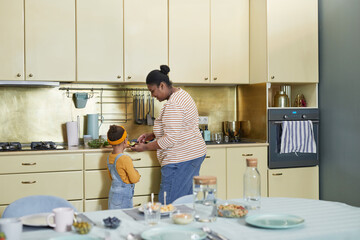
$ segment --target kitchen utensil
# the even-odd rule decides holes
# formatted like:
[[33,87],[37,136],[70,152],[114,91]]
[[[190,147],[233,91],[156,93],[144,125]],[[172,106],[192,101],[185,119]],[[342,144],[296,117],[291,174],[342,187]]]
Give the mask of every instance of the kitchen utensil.
[[66,122],[67,136],[67,142],[69,147],[75,147],[79,145],[78,127],[78,122],[72,121],[68,122]]
[[284,91],[280,91],[276,92],[276,93],[274,97],[274,107],[289,107],[289,99],[287,95],[286,95]]
[[92,136],[93,139],[98,139],[99,137],[99,128],[101,127],[102,123],[102,121],[101,120],[99,125],[99,114],[87,114],[87,134]]
[[151,109],[151,98],[149,93],[148,96],[147,101],[148,111],[146,117],[147,125],[152,126],[153,124],[153,120],[151,114],[150,115]]
[[218,239],[225,240],[230,240],[224,236],[220,234],[215,232],[208,227],[207,226],[203,226],[202,229],[203,231],[209,234],[218,238]]
[[223,124],[223,131],[226,136],[229,136],[229,141],[236,141],[240,139],[240,121],[224,121]]
[[136,105],[135,119],[135,123],[141,125],[143,123],[141,117],[141,98],[140,94],[137,94],[135,98],[136,98],[136,103],[135,101],[134,106]]
[[88,93],[78,92],[74,94],[75,107],[78,108],[84,108],[86,105],[87,101],[89,98]]

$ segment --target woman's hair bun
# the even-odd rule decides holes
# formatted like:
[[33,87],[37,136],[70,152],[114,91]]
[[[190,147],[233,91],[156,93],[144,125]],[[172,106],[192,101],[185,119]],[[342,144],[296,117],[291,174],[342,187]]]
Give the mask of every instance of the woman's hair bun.
[[160,68],[160,72],[161,72],[166,75],[170,72],[170,68],[166,65],[161,65]]

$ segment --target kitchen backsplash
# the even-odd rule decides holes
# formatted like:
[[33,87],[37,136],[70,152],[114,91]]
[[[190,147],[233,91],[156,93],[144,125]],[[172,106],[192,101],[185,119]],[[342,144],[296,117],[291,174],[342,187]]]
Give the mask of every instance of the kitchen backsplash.
[[[87,101],[85,108],[76,108],[74,102],[72,95],[76,92],[86,92],[91,93],[90,90],[73,91],[59,90],[59,88],[95,88],[118,89],[119,85],[80,84],[61,84],[60,87],[53,88],[25,87],[0,87],[0,94],[1,103],[0,110],[0,122],[2,126],[0,130],[1,142],[5,142],[16,141],[24,143],[28,143],[34,141],[44,141],[67,142],[65,123],[69,121],[77,121],[77,116],[79,116],[80,122],[80,139],[86,132],[86,114],[105,112],[112,112],[116,116],[125,116],[125,110],[124,105],[115,103],[121,102],[121,91],[103,91],[103,103],[110,100],[112,102],[108,104],[100,104],[100,91],[93,90],[94,96]],[[190,93],[197,105],[200,116],[209,116],[209,130],[212,132],[222,131],[222,122],[236,120],[236,86],[179,86]],[[129,133],[130,139],[137,138],[142,132],[148,132],[152,130],[151,126],[135,124],[133,118],[132,90],[127,95],[129,102],[126,106],[129,120],[121,122],[117,122],[105,121],[101,126],[99,131],[100,135],[106,134],[110,124],[119,124],[125,126]],[[155,115],[156,117],[163,104],[155,100]],[[132,85],[120,85],[123,88],[146,88],[146,86]],[[148,91],[144,91],[146,96]]]

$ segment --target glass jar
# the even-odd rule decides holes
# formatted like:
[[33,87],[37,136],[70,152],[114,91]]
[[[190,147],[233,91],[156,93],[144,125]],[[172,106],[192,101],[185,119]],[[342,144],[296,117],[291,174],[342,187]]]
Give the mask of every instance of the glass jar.
[[216,196],[217,192],[217,178],[214,176],[195,176],[193,179],[193,185],[194,205],[195,215],[194,217],[196,221],[205,222],[212,222],[216,220],[217,216]]
[[260,209],[261,191],[260,174],[257,168],[257,159],[255,158],[247,158],[246,161],[247,167],[244,174],[244,198],[246,207],[249,211],[250,210]]

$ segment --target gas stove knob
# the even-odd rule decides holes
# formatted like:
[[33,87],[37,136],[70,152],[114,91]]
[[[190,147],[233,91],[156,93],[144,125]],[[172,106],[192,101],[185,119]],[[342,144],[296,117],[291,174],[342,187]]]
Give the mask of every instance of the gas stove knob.
[[288,117],[289,116],[285,115],[284,114],[283,119],[288,119]]
[[304,119],[308,118],[307,117],[307,115],[303,114],[302,117]]

